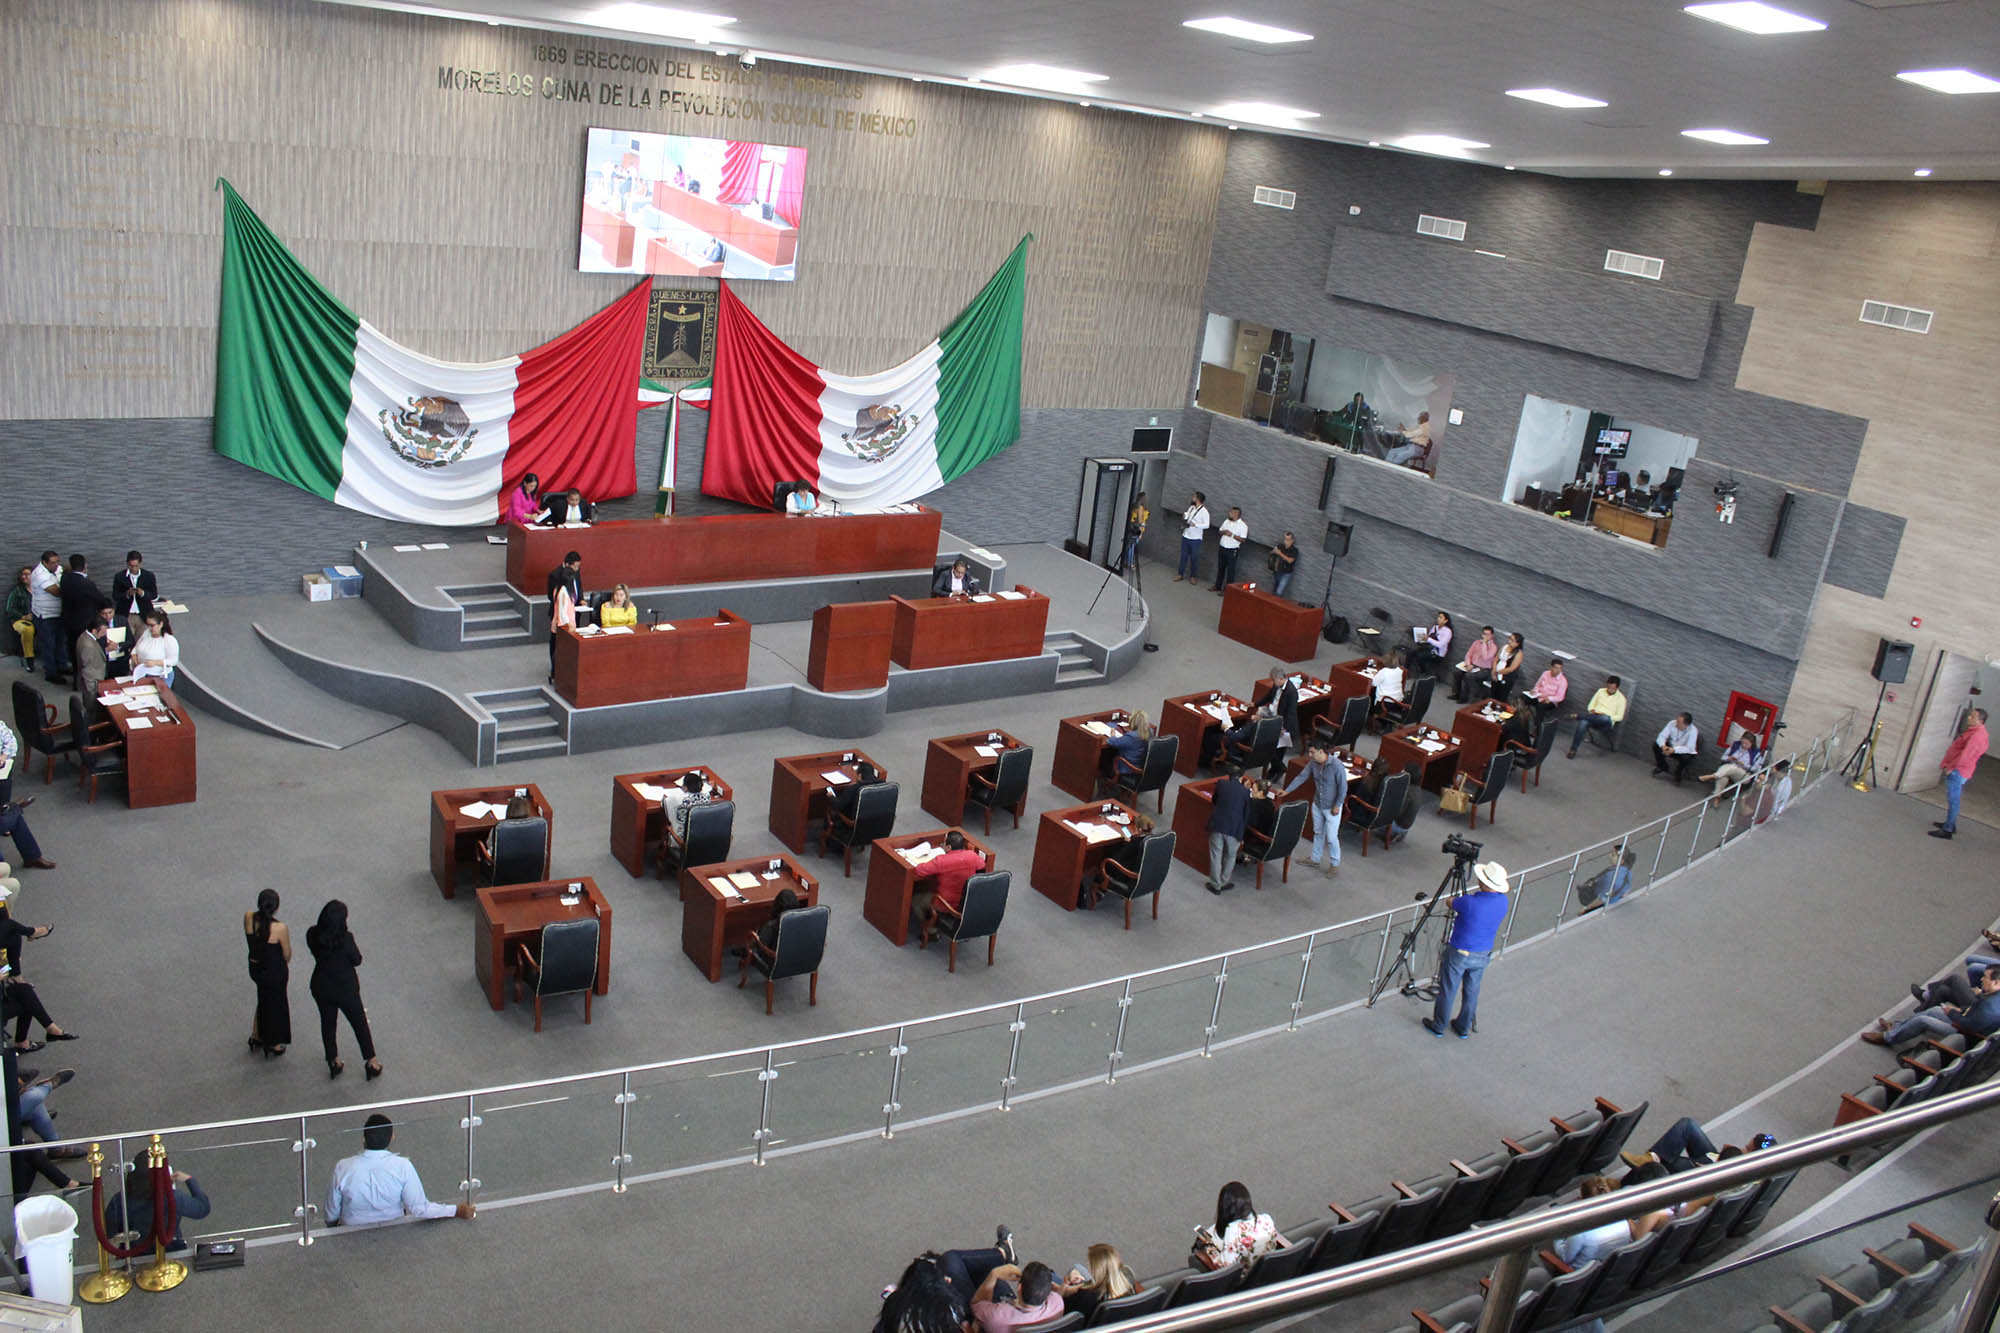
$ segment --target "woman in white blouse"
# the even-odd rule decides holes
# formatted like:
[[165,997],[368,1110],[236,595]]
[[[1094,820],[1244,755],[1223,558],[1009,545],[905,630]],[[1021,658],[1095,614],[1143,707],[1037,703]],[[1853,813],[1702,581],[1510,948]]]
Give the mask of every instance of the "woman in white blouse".
[[1216,1219],[1212,1230],[1204,1229],[1191,1256],[1204,1266],[1215,1270],[1237,1262],[1248,1262],[1271,1250],[1289,1246],[1270,1216],[1256,1211],[1247,1187],[1237,1180],[1224,1185],[1218,1195]]
[[134,680],[155,677],[170,689],[173,685],[179,660],[179,648],[167,615],[155,608],[144,616],[144,629],[131,651],[131,670]]

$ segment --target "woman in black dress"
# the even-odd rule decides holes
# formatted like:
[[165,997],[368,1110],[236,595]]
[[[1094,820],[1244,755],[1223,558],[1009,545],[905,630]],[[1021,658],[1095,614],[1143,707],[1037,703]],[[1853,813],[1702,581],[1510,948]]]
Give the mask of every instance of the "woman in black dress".
[[307,930],[307,945],[315,961],[309,988],[319,1010],[324,1051],[331,1078],[338,1078],[345,1068],[337,1052],[337,1017],[345,1014],[366,1063],[367,1079],[372,1080],[384,1072],[375,1052],[355,970],[364,960],[348,928],[348,910],[344,901],[332,900],[324,906],[316,924]]
[[275,918],[281,900],[274,890],[267,887],[259,892],[254,910],[245,914],[244,930],[247,942],[249,975],[257,989],[257,1003],[248,1045],[251,1050],[261,1050],[266,1058],[284,1054],[291,1039],[288,985],[292,946],[288,926]]

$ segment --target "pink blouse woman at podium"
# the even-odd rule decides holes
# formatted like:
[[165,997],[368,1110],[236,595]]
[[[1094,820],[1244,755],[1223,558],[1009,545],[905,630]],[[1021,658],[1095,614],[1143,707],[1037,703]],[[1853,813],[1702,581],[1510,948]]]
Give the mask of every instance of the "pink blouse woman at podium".
[[525,475],[517,487],[506,496],[500,519],[502,524],[526,524],[542,507],[537,474],[530,472]]

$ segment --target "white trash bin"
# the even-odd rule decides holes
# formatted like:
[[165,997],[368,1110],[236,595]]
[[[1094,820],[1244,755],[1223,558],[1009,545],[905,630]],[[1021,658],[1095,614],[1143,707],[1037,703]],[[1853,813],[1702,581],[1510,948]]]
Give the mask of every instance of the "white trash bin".
[[58,1197],[44,1195],[28,1198],[15,1206],[14,1216],[17,1239],[26,1256],[32,1297],[38,1300],[66,1306],[72,1304],[74,1271],[73,1246],[78,1233],[79,1217],[72,1205]]

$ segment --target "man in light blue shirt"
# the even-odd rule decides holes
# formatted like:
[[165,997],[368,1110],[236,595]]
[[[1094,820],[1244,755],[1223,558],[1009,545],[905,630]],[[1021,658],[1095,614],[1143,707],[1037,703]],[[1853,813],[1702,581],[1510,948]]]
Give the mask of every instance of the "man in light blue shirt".
[[377,1112],[364,1121],[364,1151],[337,1162],[322,1213],[328,1225],[364,1226],[412,1218],[422,1220],[455,1217],[470,1220],[477,1211],[469,1201],[455,1205],[428,1201],[416,1170],[407,1158],[388,1151],[394,1127],[390,1118]]
[[1618,864],[1599,873],[1578,892],[1585,903],[1584,911],[1614,906],[1630,891],[1632,880],[1632,871],[1637,859],[1636,852],[1626,851]]
[[1288,794],[1310,779],[1315,785],[1311,815],[1313,830],[1312,854],[1305,864],[1320,867],[1330,876],[1336,874],[1340,860],[1338,837],[1340,815],[1347,796],[1347,772],[1345,764],[1324,745],[1314,745],[1308,748],[1307,762],[1284,789],[1284,794]]

